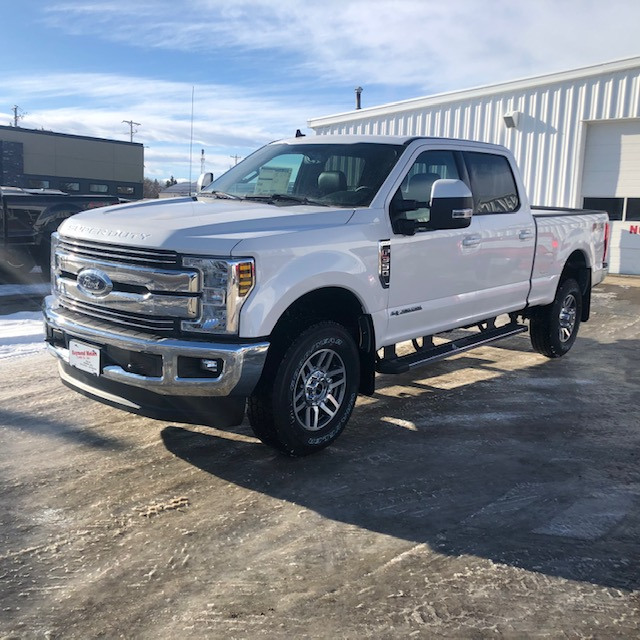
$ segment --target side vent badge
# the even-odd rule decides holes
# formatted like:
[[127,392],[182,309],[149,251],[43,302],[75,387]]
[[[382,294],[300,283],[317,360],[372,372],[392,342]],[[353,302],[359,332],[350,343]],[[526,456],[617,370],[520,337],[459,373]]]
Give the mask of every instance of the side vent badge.
[[391,251],[389,240],[379,241],[379,278],[383,288],[388,289],[390,285]]

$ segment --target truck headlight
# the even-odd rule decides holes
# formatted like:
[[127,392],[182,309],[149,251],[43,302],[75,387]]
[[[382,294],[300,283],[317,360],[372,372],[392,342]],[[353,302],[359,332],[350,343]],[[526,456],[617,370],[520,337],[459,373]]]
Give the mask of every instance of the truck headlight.
[[195,268],[200,272],[202,285],[201,313],[199,318],[193,321],[181,321],[182,331],[189,332],[224,334],[237,334],[239,326],[239,316],[241,307],[254,286],[255,282],[255,263],[253,259],[230,259],[199,257],[184,257],[182,261],[184,266]]

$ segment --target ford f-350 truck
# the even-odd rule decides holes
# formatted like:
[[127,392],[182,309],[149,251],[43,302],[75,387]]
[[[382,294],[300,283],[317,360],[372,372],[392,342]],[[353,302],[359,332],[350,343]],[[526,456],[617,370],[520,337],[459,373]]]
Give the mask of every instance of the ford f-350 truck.
[[533,349],[551,358],[562,356],[573,346],[580,323],[589,319],[591,288],[601,282],[607,270],[608,217],[602,211],[531,209],[513,155],[501,146],[448,139],[375,136],[319,136],[281,141],[263,147],[213,182],[204,175],[197,196],[160,202],[148,201],[92,210],[65,221],[54,238],[52,253],[53,295],[45,300],[46,340],[66,385],[95,399],[132,412],[159,418],[227,426],[241,423],[246,412],[257,438],[289,455],[305,455],[325,447],[338,437],[349,419],[359,393],[374,394],[376,372],[401,373],[451,355],[529,330]]

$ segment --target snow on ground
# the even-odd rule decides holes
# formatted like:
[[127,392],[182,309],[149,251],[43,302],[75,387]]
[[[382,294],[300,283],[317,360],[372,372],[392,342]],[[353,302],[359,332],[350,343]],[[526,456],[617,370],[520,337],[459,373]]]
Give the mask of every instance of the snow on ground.
[[43,340],[44,332],[41,311],[24,311],[6,315],[0,315],[0,361],[5,359],[33,354],[45,350],[45,345]]
[[47,282],[45,283],[19,284],[4,284],[0,285],[0,304],[3,298],[7,299],[13,296],[34,296],[41,295],[43,296],[51,292],[51,285]]

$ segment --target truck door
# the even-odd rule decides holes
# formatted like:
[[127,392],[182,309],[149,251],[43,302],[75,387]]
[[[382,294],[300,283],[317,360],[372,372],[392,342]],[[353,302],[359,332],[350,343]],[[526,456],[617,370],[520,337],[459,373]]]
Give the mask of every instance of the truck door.
[[[480,246],[482,239],[481,220],[474,217],[469,227],[463,229],[447,230],[437,229],[419,230],[413,235],[393,234],[389,242],[389,261],[390,265],[387,345],[421,335],[429,335],[484,318],[485,311],[479,303],[478,292],[482,290]],[[397,215],[428,223],[430,215],[429,204],[432,184],[439,178],[460,179],[463,170],[460,153],[452,150],[427,150],[419,154],[405,175],[389,206],[389,214],[393,220]],[[399,213],[396,203],[412,199],[423,204],[418,209]]]
[[489,317],[521,309],[525,306],[529,291],[531,272],[535,247],[535,224],[529,208],[519,196],[515,178],[507,157],[499,154],[464,151],[463,155],[474,198],[474,216],[480,223],[482,237],[478,255],[478,274],[481,287],[482,306]]

